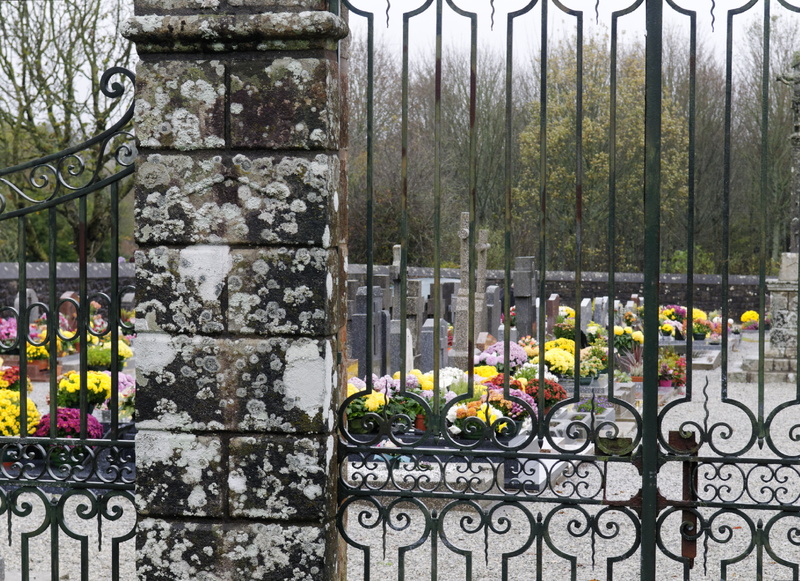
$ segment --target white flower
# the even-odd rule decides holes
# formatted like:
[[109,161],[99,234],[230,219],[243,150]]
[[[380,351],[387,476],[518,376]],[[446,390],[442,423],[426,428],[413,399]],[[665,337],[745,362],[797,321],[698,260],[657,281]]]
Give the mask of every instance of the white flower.
[[456,426],[454,424],[447,429],[454,435],[457,435],[461,433],[462,430]]

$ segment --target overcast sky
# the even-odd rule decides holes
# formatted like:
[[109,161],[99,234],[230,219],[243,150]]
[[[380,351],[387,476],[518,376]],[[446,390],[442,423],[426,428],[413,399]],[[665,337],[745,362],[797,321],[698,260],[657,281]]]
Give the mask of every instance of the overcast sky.
[[[456,5],[464,10],[478,13],[478,42],[504,52],[507,15],[524,7],[528,0],[494,0],[494,25],[492,29],[492,7],[488,0],[457,0]],[[722,57],[725,52],[727,11],[743,6],[747,0],[717,0],[712,20],[712,0],[677,0],[678,5],[688,9],[697,10],[698,34]],[[387,42],[399,51],[401,45],[403,12],[413,10],[424,4],[424,0],[392,0],[388,2],[371,0],[354,0],[356,7],[375,12],[376,35]],[[599,0],[599,19],[595,12],[596,0],[563,0],[569,9],[583,10],[586,34],[599,29],[610,31],[612,11],[622,9],[633,4],[633,0]],[[411,55],[433,52],[435,23],[435,0],[425,13],[411,19],[410,31]],[[539,46],[541,6],[540,0],[527,15],[518,18],[514,26],[515,33],[514,54]],[[468,18],[455,14],[445,1],[443,31],[445,45],[468,48],[470,33]],[[644,3],[634,12],[619,19],[619,26],[624,39],[644,41],[645,9]],[[576,29],[576,18],[564,13],[550,1],[548,11],[549,29],[552,37],[560,35],[573,35]],[[745,14],[735,17],[734,47],[748,23],[754,19],[763,20],[763,0]],[[665,25],[688,30],[689,18],[676,12],[665,4]],[[350,24],[354,32],[364,35],[366,30],[365,19],[351,14]],[[788,13],[774,0],[771,3],[773,15]],[[790,1],[800,7],[800,0]],[[389,26],[387,30],[387,4],[388,8]]]

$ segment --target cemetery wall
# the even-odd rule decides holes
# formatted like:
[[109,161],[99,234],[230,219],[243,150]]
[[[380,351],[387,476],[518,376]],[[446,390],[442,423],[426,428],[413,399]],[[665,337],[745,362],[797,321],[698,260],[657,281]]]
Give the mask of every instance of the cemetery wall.
[[[729,302],[731,316],[738,317],[744,311],[757,308],[759,299],[759,276],[730,275],[729,280]],[[721,308],[721,275],[694,275],[694,295],[695,307],[707,310],[712,310]],[[549,271],[547,275],[547,293],[559,295],[562,304],[574,306],[575,300],[575,273],[568,271]],[[661,274],[661,304],[686,304],[687,276],[680,274]],[[617,273],[615,277],[616,295],[619,300],[627,299],[634,294],[644,295],[644,275],[639,273]],[[608,295],[608,274],[603,272],[584,272],[582,276],[582,298],[590,298]],[[360,285],[364,285],[366,278],[366,265],[352,264],[348,268],[348,280],[358,280]],[[433,269],[423,267],[408,267],[408,278],[433,278]],[[504,275],[503,270],[487,270],[487,285],[503,285]],[[459,269],[442,268],[441,277],[459,279]],[[393,267],[374,265],[375,275],[391,275]]]
[[[7,305],[14,305],[18,290],[18,276],[19,268],[17,263],[0,263],[0,304]],[[46,301],[48,296],[49,274],[49,263],[33,262],[27,264],[27,286],[34,291],[40,301]],[[111,270],[111,263],[88,263],[87,268],[87,274],[88,292],[90,296],[95,293],[106,293],[110,292]],[[78,263],[58,263],[56,277],[56,290],[59,297],[66,292],[79,292],[80,271]],[[121,263],[119,267],[119,289],[122,295],[132,291],[125,286],[133,287],[135,282],[134,263]]]

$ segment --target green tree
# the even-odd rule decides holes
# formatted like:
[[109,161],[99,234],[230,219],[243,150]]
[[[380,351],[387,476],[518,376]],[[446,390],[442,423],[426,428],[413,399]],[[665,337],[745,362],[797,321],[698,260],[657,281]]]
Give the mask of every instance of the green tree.
[[[532,122],[519,138],[523,172],[515,193],[517,254],[538,254],[540,222],[540,187],[544,176],[546,190],[547,269],[572,271],[576,266],[576,192],[580,177],[582,196],[582,254],[584,269],[606,270],[608,251],[609,179],[610,60],[607,38],[589,35],[583,45],[583,131],[580,172],[577,157],[577,121],[576,42],[574,38],[562,39],[550,47],[547,71],[548,96],[546,122],[547,165],[543,177],[540,166],[540,122],[541,103],[537,100],[530,104]],[[644,246],[643,170],[644,166],[644,48],[641,44],[623,45],[618,52],[617,70],[616,169],[615,173],[616,203],[615,220],[617,263],[613,266],[617,271],[640,270],[643,264]],[[662,128],[663,133],[661,222],[665,231],[675,223],[685,207],[687,195],[687,155],[688,131],[685,118],[666,92],[663,101]]]

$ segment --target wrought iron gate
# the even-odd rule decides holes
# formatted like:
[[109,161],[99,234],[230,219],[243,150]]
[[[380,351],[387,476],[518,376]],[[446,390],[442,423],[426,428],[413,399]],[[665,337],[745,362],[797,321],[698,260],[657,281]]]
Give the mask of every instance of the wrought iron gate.
[[[363,50],[352,39],[342,66],[349,66],[349,172],[351,237],[363,229],[364,276],[348,298],[365,306],[359,334],[351,328],[349,340],[364,355],[339,409],[339,532],[347,544],[348,577],[555,579],[795,579],[800,575],[800,380],[795,373],[790,389],[768,383],[772,367],[796,368],[798,341],[788,338],[784,364],[768,353],[767,226],[774,218],[768,197],[774,187],[769,136],[779,129],[786,141],[792,129],[770,127],[778,71],[771,68],[772,32],[780,22],[796,23],[800,7],[785,0],[750,0],[735,7],[656,0],[619,3],[534,0],[507,6],[435,0],[400,6],[342,0],[353,30],[365,38]],[[504,69],[498,100],[503,109],[501,221],[503,314],[511,322],[513,255],[526,235],[536,263],[531,283],[540,299],[534,316],[524,313],[530,347],[542,354],[554,321],[547,300],[559,284],[562,259],[573,272],[574,336],[587,322],[580,305],[591,296],[582,268],[589,254],[606,260],[608,310],[601,323],[608,337],[608,368],[635,344],[612,304],[624,288],[616,273],[622,261],[640,254],[644,375],[640,399],[612,371],[602,391],[584,387],[576,379],[567,398],[550,407],[544,388],[527,399],[527,385],[545,385],[545,355],[521,385],[505,374],[494,381],[506,411],[480,400],[469,410],[465,404],[485,392],[473,358],[484,296],[486,241],[478,234],[487,220],[478,183],[490,152],[480,134],[479,75],[492,72],[480,59],[479,43],[499,33]],[[432,333],[433,374],[412,374],[407,334],[414,325],[409,265],[432,265],[429,315],[437,322],[446,316],[442,291],[453,237],[446,232],[447,213],[467,212],[462,228],[461,293],[455,304],[455,333],[464,332],[466,386],[451,390],[454,370],[441,371],[447,338],[437,330]],[[760,319],[756,336],[734,332],[732,250],[738,224],[731,219],[739,168],[750,160],[759,165],[753,187],[760,197],[752,218],[761,225],[757,239],[758,290],[753,300]],[[681,220],[686,235],[672,245],[685,251],[686,377],[684,392],[659,393],[659,347],[675,339],[660,339],[665,287],[677,279],[662,276],[662,220]],[[698,130],[708,131],[698,95],[715,79],[700,73],[698,43],[705,26],[726,37],[716,50],[724,68],[717,139],[702,141],[717,155],[720,180],[702,189]],[[747,156],[739,146],[745,129],[736,119],[736,109],[750,104],[738,90],[736,47],[750,38],[761,51],[749,79],[756,87],[754,154]],[[713,298],[720,308],[719,369],[709,372],[697,369],[701,344],[690,336],[696,306]],[[699,204],[713,194],[714,214],[708,230],[715,228],[717,290],[699,297],[698,246],[712,243],[698,229]],[[664,69],[665,14],[681,24],[686,72],[672,77]],[[620,56],[621,25],[638,16],[644,51],[632,69]],[[797,266],[793,262],[782,300],[783,333],[798,335]],[[447,77],[447,24],[465,23],[456,36],[467,40],[468,64]],[[557,23],[564,21],[573,33],[569,73],[547,63],[562,39]],[[588,205],[590,165],[605,161],[601,219]],[[558,139],[571,143],[570,192],[555,188]],[[432,45],[428,93],[413,93],[411,83],[424,75],[413,66],[425,41]],[[608,62],[604,102],[593,93],[590,45]],[[524,66],[534,66],[537,83],[524,110],[517,107],[517,73]],[[394,230],[399,247],[392,267],[379,271],[375,256],[389,256],[374,240],[384,230]],[[515,368],[511,324],[497,337],[507,344],[489,362],[508,370]],[[751,348],[756,356],[751,372],[732,381],[732,354]],[[590,149],[599,101],[605,116],[603,157]],[[463,118],[447,109],[448,83],[463,85]],[[380,319],[394,278],[394,343]],[[587,24],[607,18],[608,36],[593,44],[586,34]],[[601,394],[628,423],[601,418],[595,405]],[[630,157],[629,124],[641,123],[641,157]],[[568,84],[559,75],[571,77],[571,118],[555,107]],[[467,159],[460,174],[445,184],[444,173],[459,153]],[[419,236],[414,224],[432,237],[428,249],[409,257]],[[639,174],[634,197],[623,177],[633,158]],[[669,95],[675,80],[687,83],[676,114]],[[599,221],[604,220],[602,248],[585,245]],[[398,45],[401,63],[394,69],[381,42]],[[640,227],[622,221],[638,198]],[[580,401],[587,409],[581,418],[558,420]],[[380,377],[389,359],[396,361],[397,379]],[[519,37],[524,30],[534,30],[532,46],[522,47]],[[672,192],[679,192],[681,214],[670,213]],[[453,183],[463,189],[462,206],[454,206]],[[399,32],[380,41],[379,30],[396,25]],[[530,115],[524,132],[514,122],[526,112]],[[445,140],[458,131],[464,137],[456,147]],[[525,187],[532,191],[524,205],[516,194]],[[755,15],[757,22],[745,31],[739,23]],[[515,230],[521,215],[534,227]],[[430,168],[423,181],[414,173],[421,165]],[[580,357],[574,357],[573,377],[581,375]],[[635,90],[633,70],[645,76]],[[517,178],[526,171],[530,178],[527,186]],[[426,425],[414,428],[417,412]],[[531,425],[512,419],[528,415]],[[678,150],[684,162],[670,162]]]
[[[121,186],[134,169],[135,148],[129,126],[133,113],[131,98],[125,114],[110,128],[90,140],[60,152],[0,171],[0,225],[7,223],[5,244],[17,244],[18,300],[9,299],[0,310],[3,370],[1,447],[4,465],[0,470],[0,506],[11,550],[3,553],[5,572],[20,570],[21,579],[104,578],[133,578],[132,544],[122,545],[134,537],[136,514],[133,506],[134,466],[133,423],[119,417],[121,374],[89,371],[91,344],[109,343],[110,369],[122,370],[125,353],[120,353],[122,337],[133,332],[132,322],[122,315],[122,297],[133,292],[133,287],[120,285],[120,271],[133,266],[119,264]],[[56,261],[58,209],[72,203],[77,219],[78,288],[66,293],[56,287],[62,265]],[[102,204],[110,209],[109,270],[99,284],[90,285],[89,269],[100,267],[86,262],[89,237],[88,211],[92,204]],[[125,99],[125,82],[133,86],[134,76],[130,71],[116,67],[108,70],[101,79],[101,91],[109,99]],[[33,221],[42,224],[50,263],[33,266],[26,258]],[[28,273],[37,266],[46,267],[47,295],[31,301]],[[99,394],[108,388],[110,384],[107,415],[102,422],[92,416]],[[72,359],[72,369],[61,378],[62,354],[69,343],[80,350]]]

